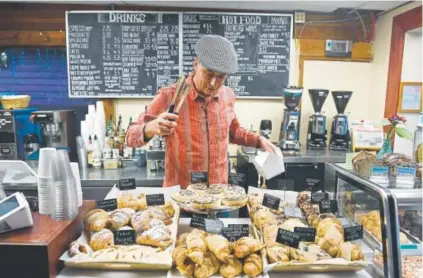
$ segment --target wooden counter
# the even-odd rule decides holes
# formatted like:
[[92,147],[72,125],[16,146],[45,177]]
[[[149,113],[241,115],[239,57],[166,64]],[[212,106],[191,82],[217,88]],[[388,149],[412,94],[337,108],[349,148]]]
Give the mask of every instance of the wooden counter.
[[55,277],[63,267],[63,263],[59,261],[59,258],[68,247],[70,243],[78,237],[82,229],[82,221],[87,212],[95,207],[95,201],[85,201],[80,208],[78,217],[72,221],[55,221],[47,215],[41,215],[37,212],[32,213],[34,225],[32,227],[14,231],[3,234],[0,234],[0,261],[1,277],[38,278]]

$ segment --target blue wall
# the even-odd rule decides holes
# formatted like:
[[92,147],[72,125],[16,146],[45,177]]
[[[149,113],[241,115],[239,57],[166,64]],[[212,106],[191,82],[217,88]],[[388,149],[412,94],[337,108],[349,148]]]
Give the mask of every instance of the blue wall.
[[65,48],[11,48],[2,50],[8,54],[9,66],[7,69],[0,69],[0,93],[5,92],[12,92],[16,95],[21,94],[31,95],[31,100],[30,107],[34,107],[43,110],[71,109],[77,113],[78,125],[78,134],[79,132],[79,121],[83,120],[87,111],[88,104],[96,103],[94,99],[77,99],[68,97],[66,50]]

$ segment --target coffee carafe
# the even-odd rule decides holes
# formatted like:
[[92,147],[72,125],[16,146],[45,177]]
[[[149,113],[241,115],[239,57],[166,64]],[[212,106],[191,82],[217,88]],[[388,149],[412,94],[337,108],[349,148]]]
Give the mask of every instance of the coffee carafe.
[[327,138],[326,136],[327,132],[326,127],[326,116],[321,113],[322,107],[328,95],[329,90],[323,89],[310,89],[309,92],[310,97],[313,107],[315,113],[309,117],[309,121],[307,137],[307,147],[310,149],[325,149],[327,145],[326,142]]
[[291,151],[299,151],[300,119],[300,111],[298,108],[302,96],[303,88],[293,87],[284,88],[284,102],[286,107],[284,110],[284,116],[281,128],[280,140],[279,145],[282,150]]
[[33,122],[39,124],[41,128],[43,147],[49,147],[59,149],[68,149],[70,161],[77,162],[76,133],[76,113],[72,110],[56,110],[54,111],[39,111],[33,112],[31,118]]
[[340,150],[347,151],[349,147],[350,139],[350,135],[347,116],[344,113],[347,105],[352,95],[352,91],[332,91],[332,94],[338,114],[334,118],[332,124],[331,130],[330,147],[331,150]]

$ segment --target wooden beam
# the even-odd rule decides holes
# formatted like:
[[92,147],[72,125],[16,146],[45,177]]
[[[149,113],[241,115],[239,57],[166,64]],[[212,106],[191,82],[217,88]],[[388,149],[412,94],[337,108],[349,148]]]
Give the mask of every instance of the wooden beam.
[[66,43],[65,32],[55,31],[0,31],[0,47],[13,46],[65,46]]

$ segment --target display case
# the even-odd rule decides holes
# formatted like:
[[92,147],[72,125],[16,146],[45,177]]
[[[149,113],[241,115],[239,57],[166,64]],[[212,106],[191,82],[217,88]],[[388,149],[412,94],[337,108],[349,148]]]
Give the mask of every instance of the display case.
[[333,193],[333,198],[338,202],[338,217],[343,220],[343,225],[362,225],[363,241],[352,242],[361,246],[366,260],[371,262],[365,272],[371,277],[402,277],[401,264],[396,263],[401,261],[400,246],[399,225],[396,199],[393,193],[389,190],[360,177],[341,167],[327,162],[325,166],[331,175],[325,177],[326,180],[334,180]]

